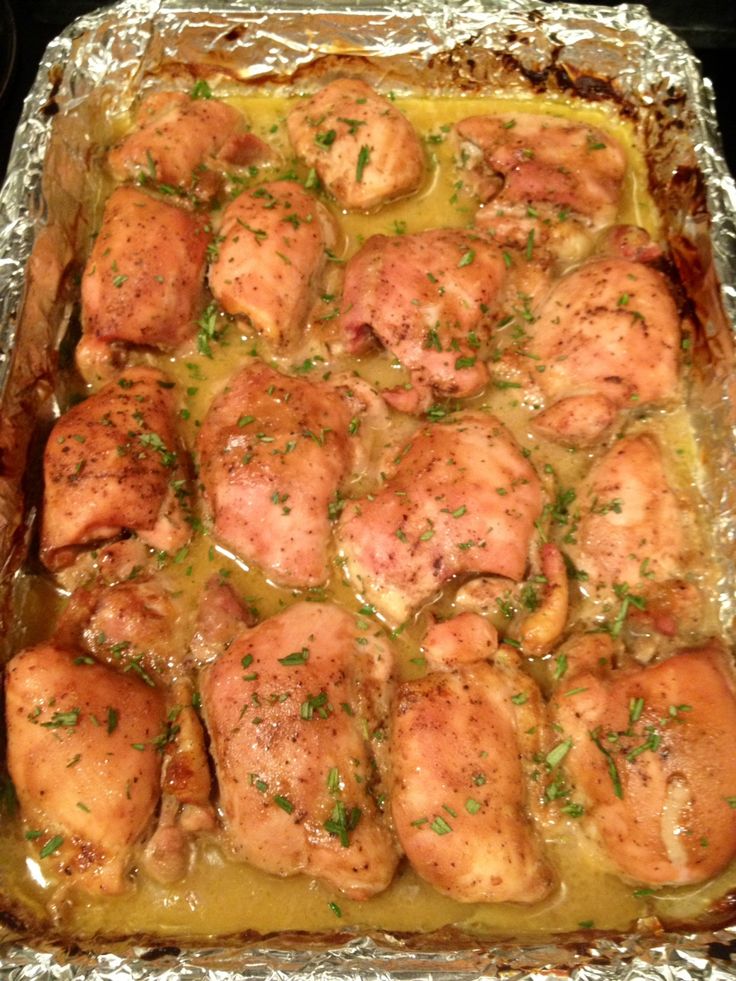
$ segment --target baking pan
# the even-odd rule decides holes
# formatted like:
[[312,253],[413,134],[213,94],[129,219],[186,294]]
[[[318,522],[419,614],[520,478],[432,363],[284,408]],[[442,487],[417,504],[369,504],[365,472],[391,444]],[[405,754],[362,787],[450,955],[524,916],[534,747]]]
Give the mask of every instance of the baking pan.
[[[346,10],[326,4],[313,10],[290,4],[196,4],[131,0],[78,20],[49,46],[21,119],[0,204],[0,311],[3,333],[3,395],[0,547],[4,558],[4,632],[17,647],[11,628],[19,579],[34,532],[34,513],[25,506],[24,481],[37,463],[37,437],[55,416],[66,338],[77,317],[77,275],[98,217],[99,144],[111,135],[114,116],[129,109],[142,86],[163,75],[183,86],[204,77],[234,91],[286,91],[308,85],[313,62],[321,58],[361,58],[366,76],[389,80],[396,91],[426,95],[446,93],[551,97],[605,107],[634,125],[646,149],[651,192],[663,216],[674,263],[687,293],[697,334],[698,354],[691,405],[702,452],[702,491],[714,515],[713,547],[719,558],[722,635],[731,640],[734,530],[732,326],[736,313],[734,282],[734,185],[720,153],[711,93],[686,47],[641,7],[600,8],[530,3],[384,6],[358,3]],[[1,974],[8,977],[136,975],[194,977],[222,972],[263,978],[295,970],[317,976],[440,975],[463,977],[532,973],[718,976],[730,974],[730,902],[727,896],[695,930],[643,917],[631,934],[612,936],[590,930],[560,938],[478,937],[450,926],[431,934],[362,933],[358,927],[317,934],[213,938],[216,947],[187,944],[185,937],[111,937],[78,945],[33,929],[33,919],[6,910]]]

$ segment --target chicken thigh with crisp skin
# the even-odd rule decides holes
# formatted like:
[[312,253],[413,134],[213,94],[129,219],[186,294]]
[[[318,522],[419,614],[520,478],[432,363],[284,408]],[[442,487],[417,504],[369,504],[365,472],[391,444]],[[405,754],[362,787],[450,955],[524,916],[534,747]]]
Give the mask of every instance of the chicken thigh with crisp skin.
[[82,323],[84,335],[77,349],[77,365],[88,381],[96,381],[97,361],[102,359],[109,346],[118,342],[172,351],[196,332],[196,321],[203,293],[205,258],[210,236],[206,229],[206,218],[155,198],[135,187],[125,186],[114,190],[107,202],[102,222],[82,278]]
[[506,429],[492,415],[462,411],[445,423],[422,427],[395,458],[395,471],[376,493],[346,505],[338,529],[338,544],[355,589],[392,621],[400,622],[437,592],[450,577],[464,573],[494,573],[517,580],[523,576],[534,523],[542,510],[540,480]]
[[[458,638],[453,637],[457,660],[448,659],[448,637],[438,637],[441,649],[435,654],[430,637],[425,643],[428,659],[436,666],[426,677],[401,684],[393,707],[391,727],[391,808],[397,835],[415,871],[441,892],[461,902],[536,902],[548,894],[554,881],[531,817],[533,790],[530,774],[544,741],[544,708],[539,689],[521,669],[516,655],[508,646],[486,658],[495,646],[495,630],[476,614],[463,614],[462,629],[469,642],[457,644]],[[441,626],[451,629],[454,620]]]
[[380,630],[362,630],[355,617],[333,605],[302,603],[239,634],[229,650],[202,671],[200,689],[218,777],[226,832],[236,854],[257,867],[281,876],[304,872],[330,884],[352,898],[365,899],[387,888],[399,858],[386,821],[375,803],[380,775],[375,768],[374,750],[382,744],[391,688],[392,656]]
[[108,166],[114,178],[119,181],[132,180],[156,182],[171,187],[186,189],[196,186],[208,164],[217,156],[237,162],[245,146],[257,139],[244,131],[244,120],[240,112],[224,102],[210,98],[195,99],[182,92],[156,92],[145,96],[136,111],[134,128],[108,152]]
[[335,236],[332,218],[323,205],[295,182],[285,180],[262,184],[241,194],[224,209],[216,257],[209,267],[209,284],[216,299],[227,313],[249,318],[255,328],[280,347],[299,340],[316,296],[326,260],[326,250],[333,245]]
[[593,259],[557,281],[541,305],[527,352],[545,369],[535,377],[549,407],[534,420],[535,428],[554,439],[580,444],[594,441],[615,419],[619,410],[673,399],[677,392],[680,325],[677,309],[664,277],[648,265],[621,258]]
[[[555,720],[571,747],[563,762],[574,795],[585,808],[584,822],[615,869],[626,878],[652,886],[683,885],[706,881],[721,871],[736,854],[736,811],[733,806],[736,783],[736,689],[730,655],[716,642],[682,651],[645,669],[633,664],[612,670],[613,643],[605,635],[590,635],[565,648],[571,667],[552,704]],[[576,669],[578,654],[583,664]]]
[[548,244],[555,250],[564,253],[570,239],[603,228],[615,221],[621,198],[626,165],[625,153],[616,139],[594,127],[556,116],[527,113],[470,116],[457,124],[456,131],[461,143],[461,154],[471,172],[481,206],[475,217],[478,225],[494,232],[500,242],[518,245]]
[[214,534],[248,563],[256,563],[282,585],[305,587],[321,584],[328,575],[327,551],[331,530],[329,508],[341,483],[351,469],[358,440],[351,430],[352,412],[346,399],[329,384],[286,376],[258,361],[240,371],[213,403],[203,423],[198,440],[202,480],[214,519]]
[[160,753],[158,743],[164,729],[165,714],[161,694],[136,677],[120,674],[49,641],[15,656],[8,665],[6,685],[6,712],[8,731],[8,764],[28,833],[39,853],[41,868],[61,873],[64,881],[94,893],[114,894],[123,891],[133,845],[148,831],[159,796]]
[[188,541],[190,530],[180,498],[187,481],[173,419],[172,385],[161,372],[146,367],[129,370],[85,401],[73,407],[58,420],[49,437],[44,456],[44,496],[40,554],[48,569],[57,570],[72,564],[80,549],[117,536],[126,529],[136,532],[147,545],[164,550],[178,549]]
[[421,143],[411,124],[391,102],[362,80],[345,78],[335,80],[292,111],[286,120],[289,137],[296,152],[310,167],[315,168],[321,180],[342,206],[354,210],[368,210],[416,191],[424,178],[425,160]]
[[464,397],[479,391],[488,380],[488,372],[479,349],[487,347],[491,322],[497,308],[497,297],[504,279],[505,265],[500,251],[489,238],[459,229],[438,229],[411,235],[393,236],[373,235],[347,263],[340,326],[350,353],[362,353],[376,336],[411,372],[414,385],[432,387],[442,394]]

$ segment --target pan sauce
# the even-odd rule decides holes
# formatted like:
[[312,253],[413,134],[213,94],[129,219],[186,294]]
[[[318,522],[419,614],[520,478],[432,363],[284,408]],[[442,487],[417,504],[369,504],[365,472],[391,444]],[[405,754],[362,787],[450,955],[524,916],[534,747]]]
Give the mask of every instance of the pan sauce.
[[[73,935],[150,933],[193,938],[243,931],[330,930],[349,925],[397,931],[425,931],[452,923],[470,932],[524,936],[579,929],[580,925],[622,930],[652,911],[663,918],[691,919],[736,884],[736,870],[728,870],[707,885],[685,889],[641,890],[604,871],[572,820],[547,829],[549,855],[562,885],[548,900],[527,909],[506,904],[462,905],[438,894],[404,866],[387,892],[367,902],[351,902],[303,876],[280,880],[228,858],[216,840],[204,838],[198,844],[196,861],[184,882],[163,888],[139,872],[128,894],[102,901],[76,897],[50,902],[55,883],[47,883],[37,860],[28,857],[19,822],[3,820],[0,836],[3,889],[43,917],[48,904],[62,931]],[[348,258],[369,234],[409,232],[445,225],[467,226],[473,214],[472,200],[454,185],[459,178],[444,127],[470,115],[493,111],[562,113],[614,133],[626,149],[629,164],[619,221],[642,226],[657,239],[659,220],[646,192],[646,171],[629,128],[602,111],[571,109],[555,101],[444,98],[432,100],[401,98],[396,103],[425,138],[433,165],[426,188],[413,197],[385,207],[375,214],[337,215],[344,235],[336,254]],[[209,403],[235,370],[255,352],[267,361],[276,355],[261,338],[240,333],[242,325],[230,324],[209,360],[194,347],[172,359],[160,355],[147,358],[177,380],[184,414],[181,425],[190,450]],[[257,570],[248,570],[205,535],[196,535],[186,552],[166,562],[166,573],[193,609],[198,593],[214,570],[225,569],[234,588],[266,618],[299,597],[296,593],[269,584]],[[665,449],[672,482],[696,516],[699,564],[691,570],[694,579],[707,587],[716,574],[705,562],[709,553],[705,515],[692,487],[698,485],[697,454],[684,405],[672,409],[640,411],[622,422],[620,429],[654,431]],[[491,387],[467,403],[497,413],[530,454],[540,476],[552,467],[558,483],[547,478],[549,496],[578,484],[596,452],[566,450],[534,435],[529,428],[530,407],[513,391]],[[314,361],[307,378],[350,369],[386,388],[408,378],[386,353],[355,358],[330,357],[323,343],[331,328],[328,322],[321,336],[316,329],[306,334],[303,347],[276,361],[284,371]],[[19,615],[13,651],[44,638],[49,609],[61,610],[65,595],[45,577],[28,573],[18,586]],[[283,121],[291,103],[284,98],[233,98],[252,123],[254,132],[281,150],[286,164],[262,168],[255,181],[275,178],[292,166]],[[414,663],[428,615],[423,611],[394,638],[399,674],[403,679],[422,672]],[[326,590],[312,591],[356,611],[360,606],[337,561]],[[375,433],[375,457],[380,455],[386,442],[407,436],[416,424],[402,417],[390,434]],[[605,616],[608,611],[581,595],[571,610],[571,620]],[[550,661],[528,665],[543,688],[550,688]],[[705,615],[704,634],[720,632],[714,597]],[[437,599],[433,609],[445,616],[453,610],[453,586]],[[514,323],[496,331],[492,344],[502,347],[511,340]],[[370,489],[370,478],[359,476],[348,492],[356,496]],[[514,624],[498,616],[497,625],[514,636]],[[102,177],[98,213],[110,188]],[[685,389],[687,369],[680,367]]]

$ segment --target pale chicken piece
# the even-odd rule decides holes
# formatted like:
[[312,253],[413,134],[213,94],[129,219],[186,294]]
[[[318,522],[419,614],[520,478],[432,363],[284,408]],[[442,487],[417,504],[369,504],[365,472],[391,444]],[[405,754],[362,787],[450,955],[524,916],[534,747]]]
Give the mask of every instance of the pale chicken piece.
[[[194,852],[193,839],[199,833],[213,830],[216,826],[216,819],[212,805],[212,781],[203,725],[194,707],[195,695],[193,683],[188,676],[175,680],[169,691],[169,700],[174,706],[169,714],[171,738],[166,747],[162,777],[163,796],[157,827],[147,845],[144,858],[146,871],[157,881],[167,883],[179,881],[190,867]],[[236,635],[255,622],[253,616],[239,601],[232,589],[217,576],[212,576],[200,594],[195,629],[189,645],[186,660],[188,668],[199,667],[229,649]]]
[[487,617],[497,615],[502,608],[508,604],[516,605],[518,599],[519,583],[511,579],[498,576],[481,576],[469,580],[458,589],[455,598],[455,606],[459,611],[477,613]]
[[481,412],[463,412],[451,417],[449,422],[425,426],[401,449],[394,461],[396,469],[377,492],[346,505],[338,527],[338,545],[355,589],[391,621],[399,623],[436,594],[451,577],[471,573],[495,573],[518,581],[523,576],[535,522],[540,515],[542,504],[539,478],[509,433],[497,419]]
[[[648,667],[627,666],[611,671],[613,644],[598,634],[594,642],[599,656],[583,651],[583,667],[566,675],[552,704],[555,720],[571,747],[563,762],[573,795],[585,806],[584,826],[616,871],[628,879],[651,886],[694,884],[712,878],[736,856],[736,811],[732,806],[736,784],[736,759],[732,750],[736,736],[736,695],[731,658],[719,642],[688,649]],[[570,664],[576,664],[575,649],[570,649]]]
[[375,752],[383,740],[391,690],[392,654],[380,631],[362,629],[355,617],[333,605],[301,603],[239,635],[229,650],[203,670],[199,684],[218,780],[226,833],[236,855],[261,869],[282,877],[301,872],[320,879],[352,898],[365,899],[387,888],[399,858],[386,821],[375,801],[380,789],[380,772],[376,770]]
[[436,671],[460,667],[466,663],[470,663],[491,657],[498,650],[498,633],[494,625],[488,620],[476,613],[464,612],[447,620],[432,623],[427,630],[422,645],[428,671]]
[[324,185],[343,207],[353,210],[369,210],[413,193],[420,187],[425,175],[425,158],[421,143],[411,124],[390,100],[376,92],[371,86],[357,79],[341,78],[330,83],[309,99],[292,110],[287,119],[288,134],[297,155],[316,171]]
[[198,439],[200,474],[214,519],[214,534],[246,562],[257,564],[280,584],[304,588],[324,582],[328,574],[327,554],[331,533],[330,504],[336,507],[336,492],[350,471],[357,445],[357,436],[351,433],[352,414],[346,399],[328,384],[284,375],[260,362],[254,362],[239,372],[214,401],[204,421]]
[[178,824],[179,806],[175,798],[163,796],[156,829],[147,842],[142,858],[142,867],[153,880],[162,884],[172,884],[181,880],[187,873],[190,866],[191,856],[187,834]]
[[[446,633],[427,637],[428,657],[437,668],[423,678],[401,684],[393,706],[391,728],[391,806],[396,833],[415,871],[441,892],[460,902],[537,902],[550,893],[554,881],[532,818],[538,805],[530,771],[543,748],[545,713],[539,689],[521,669],[517,656],[506,646],[489,660],[489,625],[475,614],[463,614],[464,622],[456,627],[465,640],[452,651]],[[441,626],[452,631],[453,620]]]
[[616,443],[596,462],[579,489],[577,500],[580,510],[580,517],[574,541],[565,548],[577,568],[586,572],[592,589],[598,584],[638,586],[642,582],[671,579],[681,574],[685,558],[687,517],[669,483],[661,450],[656,440],[647,433],[624,438]]
[[555,252],[574,259],[591,248],[593,240],[590,234],[612,223],[616,217],[621,198],[626,167],[626,153],[615,138],[595,127],[556,116],[521,112],[469,117],[456,124],[456,132],[461,142],[462,157],[470,168],[481,204],[475,220],[479,225],[494,231],[500,240],[517,246],[547,244]]
[[544,588],[539,606],[526,617],[520,626],[520,636],[523,652],[528,656],[537,657],[549,653],[562,634],[567,623],[569,600],[568,574],[562,554],[555,544],[545,543],[540,550],[540,562]]
[[16,655],[8,665],[6,680],[6,712],[8,731],[8,767],[20,801],[21,813],[42,869],[60,875],[63,882],[91,893],[114,894],[123,891],[132,861],[131,849],[148,832],[159,797],[160,743],[165,717],[162,696],[138,678],[123,675],[50,641]]
[[[196,321],[203,294],[206,251],[210,240],[205,216],[194,214],[153,197],[135,187],[126,186],[114,190],[107,202],[101,226],[85,268],[81,287],[83,336],[76,360],[84,375],[86,366],[94,369],[100,362],[100,344],[111,345],[116,341],[170,352],[196,333]],[[113,347],[110,357],[117,356]]]
[[340,326],[348,351],[361,354],[377,338],[410,370],[415,388],[432,387],[442,394],[463,397],[478,392],[488,380],[488,371],[483,360],[483,349],[487,348],[492,320],[498,308],[498,295],[504,281],[505,267],[500,249],[488,238],[461,229],[436,229],[412,235],[372,236],[347,263]]
[[195,188],[207,167],[218,154],[225,158],[238,157],[243,141],[257,139],[245,132],[245,120],[239,111],[232,106],[213,98],[193,98],[184,93],[168,91],[149,94],[141,102],[136,111],[133,129],[108,151],[108,168],[117,181],[133,180],[155,182],[179,189]]
[[142,571],[149,571],[156,561],[151,555],[149,548],[138,538],[129,538],[113,542],[96,551],[93,561],[95,565],[94,570],[100,582],[110,585],[133,580],[140,575]]
[[545,369],[535,379],[544,394],[548,407],[534,422],[549,437],[558,433],[562,441],[589,443],[615,420],[618,410],[665,402],[677,395],[680,322],[676,305],[663,275],[644,264],[621,258],[606,258],[589,261],[557,281],[541,304],[527,351]]
[[599,254],[644,263],[653,263],[663,257],[663,251],[659,244],[652,240],[648,232],[639,226],[621,224],[610,226],[599,237],[596,250]]
[[[143,574],[147,575],[158,567],[159,560],[149,547],[138,537],[125,537],[90,551],[80,552],[72,565],[55,571],[55,579],[58,585],[69,594],[77,593],[78,597],[83,595],[79,587],[89,587],[91,583],[111,586],[127,581],[135,580]],[[78,642],[78,630],[73,629],[70,635],[74,637],[73,644]]]
[[326,260],[326,251],[334,244],[335,232],[333,220],[324,206],[294,181],[283,180],[263,184],[243,192],[224,209],[217,253],[209,268],[209,283],[216,300],[228,314],[249,318],[255,329],[280,346],[300,341],[312,306],[317,297]]
[[86,383],[92,387],[96,388],[108,381],[115,379],[119,373],[135,361],[135,357],[131,357],[134,353],[130,346],[122,342],[108,341],[91,334],[83,334],[79,341],[75,350],[75,363],[78,371]]
[[72,564],[80,550],[116,536],[127,530],[134,531],[148,546],[169,551],[183,546],[191,535],[181,497],[188,481],[174,422],[172,384],[161,372],[146,367],[129,370],[82,403],[73,407],[58,420],[49,437],[44,456],[44,496],[41,538],[41,558],[49,569],[58,570]]
[[390,438],[391,416],[385,395],[385,390],[381,391],[352,371],[346,371],[330,375],[329,385],[343,398],[350,409],[352,416],[349,431],[354,435],[359,434],[359,439],[352,443],[354,463],[353,467],[356,474],[365,472],[371,460],[385,451],[386,441]]
[[194,664],[201,667],[229,649],[235,638],[244,628],[254,626],[256,621],[254,613],[241,602],[230,587],[216,576],[209,579],[200,595],[195,627],[190,646],[190,655]]
[[162,772],[162,801],[156,829],[148,843],[144,857],[146,870],[157,881],[165,883],[175,882],[184,877],[194,856],[193,837],[200,832],[215,830],[216,818],[211,800],[212,782],[203,726],[193,705],[194,689],[190,679],[182,677],[175,680],[167,690],[167,708],[166,725],[162,738],[164,753]]
[[[596,446],[613,425],[618,417],[619,409],[607,396],[599,394],[584,394],[564,397],[539,413],[532,419],[532,427],[536,432],[553,441],[567,446],[578,447]],[[534,378],[533,397],[537,396],[537,405],[545,400],[540,390],[539,378]]]

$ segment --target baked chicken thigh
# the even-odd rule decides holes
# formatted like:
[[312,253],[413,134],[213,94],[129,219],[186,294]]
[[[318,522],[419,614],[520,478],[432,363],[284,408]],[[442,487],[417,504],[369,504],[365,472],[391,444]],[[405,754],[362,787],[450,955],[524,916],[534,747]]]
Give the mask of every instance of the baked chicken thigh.
[[245,121],[240,112],[232,106],[213,98],[194,98],[184,92],[152,92],[142,100],[136,111],[133,129],[108,152],[108,167],[117,181],[133,180],[162,184],[169,188],[196,190],[203,173],[216,157],[237,162],[248,143],[256,138],[245,132]]
[[235,854],[261,869],[282,876],[303,872],[326,882],[352,898],[364,899],[387,888],[393,876],[399,856],[376,800],[380,795],[380,772],[375,769],[375,749],[381,746],[391,689],[392,655],[381,633],[362,632],[351,615],[333,605],[302,603],[238,635],[229,650],[202,671],[200,689],[218,777],[226,833]]
[[165,714],[162,696],[138,677],[117,672],[51,642],[23,651],[8,663],[6,686],[6,711],[8,730],[8,766],[19,800],[28,838],[33,841],[42,867],[61,875],[64,882],[92,893],[114,894],[123,891],[133,847],[149,829],[159,797],[160,753]]
[[82,323],[84,335],[77,348],[76,359],[81,373],[90,383],[109,376],[108,361],[113,359],[112,344],[137,345],[169,352],[196,334],[196,322],[203,294],[206,251],[210,240],[205,217],[160,200],[135,187],[125,186],[114,190],[106,204],[101,227],[95,241],[82,278]]
[[457,124],[456,131],[461,147],[461,157],[470,171],[472,184],[481,202],[475,223],[495,234],[497,241],[516,246],[547,245],[555,253],[574,259],[577,251],[589,249],[592,242],[591,233],[615,222],[622,194],[626,163],[625,152],[615,138],[595,127],[575,122],[559,116],[519,112],[468,117]]
[[557,281],[541,305],[527,352],[545,369],[535,377],[548,406],[534,421],[535,428],[551,438],[575,444],[592,443],[614,421],[620,409],[666,402],[677,394],[680,324],[677,309],[664,277],[650,266],[622,258],[603,258],[589,261]]
[[284,375],[258,361],[241,370],[213,402],[198,437],[201,479],[213,514],[215,535],[247,563],[256,563],[282,585],[307,587],[320,584],[328,577],[327,552],[331,530],[329,506],[354,460],[356,438],[351,432],[352,412],[346,399],[331,385]]
[[395,470],[376,493],[347,504],[338,527],[338,545],[356,590],[394,623],[401,622],[437,592],[452,576],[464,573],[494,573],[517,580],[523,576],[534,525],[542,506],[539,478],[499,420],[479,412],[462,412],[452,417],[450,422],[422,427],[400,451],[394,461]]
[[686,546],[685,515],[668,481],[661,449],[653,436],[643,433],[624,438],[613,445],[594,465],[580,488],[577,500],[580,506],[580,517],[574,541],[567,546],[568,552],[577,567],[586,573],[591,586],[622,584],[637,585],[643,582],[669,579],[682,573]]
[[285,180],[261,184],[254,189],[244,191],[224,209],[216,256],[209,267],[209,284],[217,301],[228,314],[248,318],[256,329],[279,346],[299,341],[313,303],[316,299],[326,259],[326,250],[334,244],[334,230],[331,217],[324,206],[294,181]]
[[531,816],[534,787],[530,775],[544,742],[545,711],[539,690],[521,668],[516,654],[507,646],[494,653],[495,631],[477,614],[464,614],[454,636],[446,636],[455,621],[442,624],[436,641],[430,635],[425,642],[428,662],[435,668],[423,678],[402,683],[393,706],[391,728],[391,808],[397,835],[415,871],[441,892],[461,902],[536,902],[549,893],[554,880]]
[[497,297],[504,279],[505,268],[501,252],[489,238],[458,229],[438,229],[411,235],[373,235],[347,263],[340,325],[348,351],[362,354],[376,337],[409,369],[414,387],[435,389],[442,394],[463,397],[479,391],[489,378],[481,352],[488,344],[491,320],[497,309]]
[[572,743],[563,763],[574,794],[585,808],[584,824],[615,869],[626,878],[652,886],[692,884],[705,881],[722,870],[736,854],[736,811],[733,806],[736,783],[736,758],[732,750],[736,736],[736,689],[730,655],[716,642],[688,649],[644,669],[634,664],[613,669],[613,645],[609,636],[590,634],[565,648],[571,668],[551,706],[563,737]]
[[424,178],[425,162],[421,143],[412,126],[392,102],[358,79],[341,78],[332,82],[290,112],[287,121],[289,137],[296,152],[318,175],[328,190],[343,207],[354,210],[369,210],[416,191]]
[[44,496],[40,554],[47,567],[55,571],[71,564],[81,549],[119,535],[126,530],[134,531],[149,546],[164,550],[178,550],[191,536],[180,494],[186,483],[186,471],[174,423],[172,385],[162,373],[152,368],[132,368],[62,416],[51,431],[44,455]]

